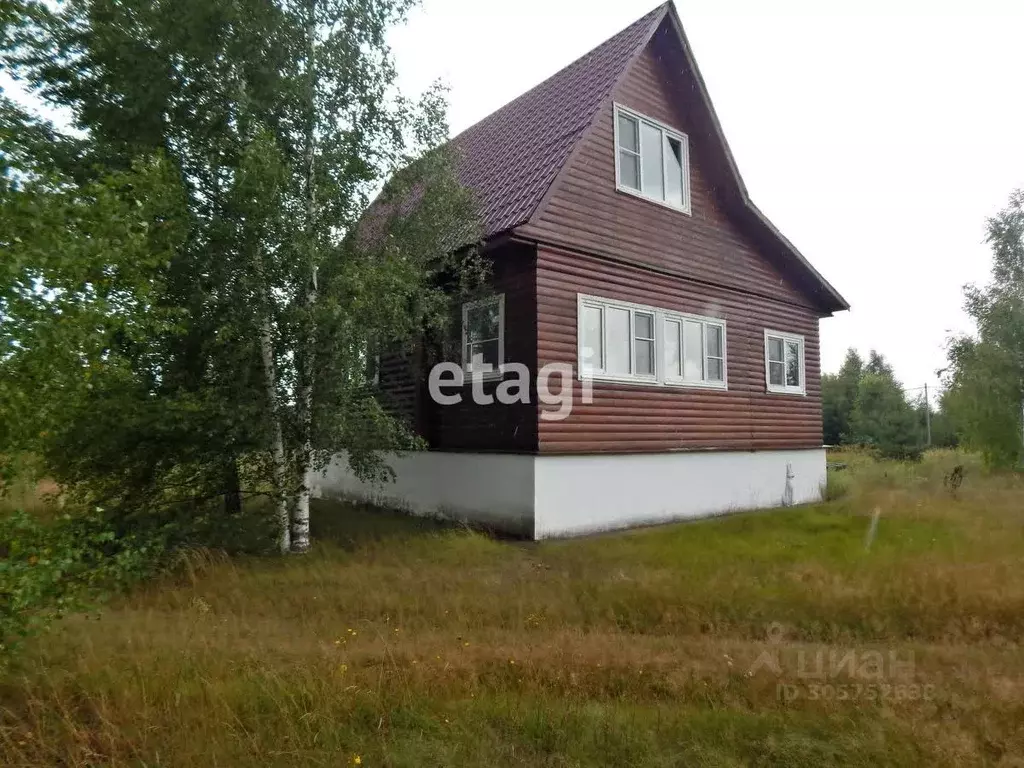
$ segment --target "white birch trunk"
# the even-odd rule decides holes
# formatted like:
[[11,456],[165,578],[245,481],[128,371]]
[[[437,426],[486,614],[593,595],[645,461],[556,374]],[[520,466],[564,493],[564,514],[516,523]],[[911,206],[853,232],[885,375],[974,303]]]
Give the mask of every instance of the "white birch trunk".
[[[303,353],[300,358],[298,406],[302,436],[299,471],[302,481],[292,513],[291,552],[305,553],[310,549],[309,520],[311,490],[308,483],[312,460],[312,401],[315,364],[316,328],[311,323],[306,330],[306,338],[299,340]],[[305,186],[306,208],[306,235],[309,254],[309,281],[306,294],[307,319],[312,316],[318,295],[316,249],[316,190],[315,183],[316,121],[315,102],[316,80],[316,25],[315,16],[316,0],[308,0],[307,37],[308,51],[309,111],[306,128],[306,177]]]
[[276,513],[279,524],[280,549],[283,554],[289,553],[291,546],[291,540],[289,522],[289,513],[285,491],[287,473],[282,429],[277,399],[276,375],[274,363],[272,331],[269,318],[264,318],[260,341],[265,381],[271,411],[272,431],[272,465],[275,494]]

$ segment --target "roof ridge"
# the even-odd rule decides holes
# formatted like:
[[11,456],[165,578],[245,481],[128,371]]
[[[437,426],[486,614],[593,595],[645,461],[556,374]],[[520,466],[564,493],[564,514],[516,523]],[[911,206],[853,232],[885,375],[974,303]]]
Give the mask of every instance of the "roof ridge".
[[464,129],[450,140],[454,142],[463,137],[469,132],[486,122],[508,110],[539,89],[565,74],[569,70],[582,62],[589,57],[631,33],[647,19],[652,24],[655,17],[671,4],[671,0],[666,0],[612,36],[571,61],[554,73],[495,110],[482,117],[474,123]]
[[450,141],[456,151],[460,180],[477,195],[486,238],[506,231],[529,220],[577,144],[639,50],[648,43],[656,27],[665,17],[671,1],[659,5],[602,43],[576,59],[548,78],[466,129]]

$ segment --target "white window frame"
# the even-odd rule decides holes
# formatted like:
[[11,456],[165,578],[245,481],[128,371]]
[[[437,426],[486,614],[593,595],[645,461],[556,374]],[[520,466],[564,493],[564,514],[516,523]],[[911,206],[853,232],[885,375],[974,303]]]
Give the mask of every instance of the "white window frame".
[[[601,381],[648,386],[728,390],[728,375],[727,324],[724,318],[713,317],[683,313],[643,304],[577,293],[577,379],[584,380]],[[600,370],[588,370],[584,368],[583,312],[586,306],[602,310],[601,368],[604,368],[608,353],[606,316],[609,308],[628,310],[630,314],[630,369],[635,371],[635,314],[639,312],[653,315],[655,341],[654,374],[610,374]],[[722,330],[723,381],[694,381],[667,375],[665,357],[666,319],[681,323],[688,320],[720,326]],[[706,376],[706,332],[703,337],[705,368]]]
[[[501,367],[505,362],[505,328],[504,293],[464,303],[462,309],[461,355],[463,372],[469,376],[485,379],[495,379],[501,377]],[[483,371],[473,371],[471,364],[471,360],[467,358],[468,334],[468,322],[469,312],[476,308],[497,303],[498,309],[498,363],[494,369]]]
[[[677,376],[672,376],[666,369],[665,383],[674,386],[692,387],[718,389],[727,389],[727,340],[726,323],[724,319],[705,316],[664,311],[662,321],[663,329],[665,320],[679,323],[680,343],[679,351],[681,369],[684,365],[685,353],[683,343],[685,338],[684,323],[687,321],[700,323],[702,330],[702,363],[703,379],[699,381],[685,379],[681,373]],[[707,328],[710,325],[721,327],[722,337],[722,381],[708,380],[707,375],[708,367]],[[667,339],[667,328],[663,335],[663,339]]]
[[[806,351],[805,336],[789,332],[765,329],[764,334],[764,359],[766,392],[777,394],[806,395]],[[783,364],[784,370],[784,383],[786,370],[785,359],[786,342],[794,342],[799,344],[799,364],[800,386],[793,386],[785,384],[779,385],[771,383],[769,353],[769,338],[776,338],[782,340],[784,356]]]
[[[691,216],[690,162],[689,144],[687,135],[661,122],[620,104],[614,103],[613,125],[615,162],[615,180],[616,190]],[[643,153],[641,121],[661,131],[663,146],[665,136],[678,140],[681,144],[682,164],[682,183],[683,205],[679,206],[666,200],[644,194],[642,190],[643,184],[642,179]],[[641,189],[637,190],[622,184],[620,170],[619,121],[620,114],[638,121],[638,145],[640,161],[639,181]],[[662,175],[663,189],[666,173],[665,164],[668,160],[663,151]]]

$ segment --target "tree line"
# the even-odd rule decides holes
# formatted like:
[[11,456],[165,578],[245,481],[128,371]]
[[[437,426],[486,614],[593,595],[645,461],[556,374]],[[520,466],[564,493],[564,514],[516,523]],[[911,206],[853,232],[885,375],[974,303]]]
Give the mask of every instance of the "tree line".
[[823,433],[826,445],[854,445],[870,447],[886,458],[917,459],[927,447],[954,447],[957,443],[957,437],[944,404],[944,396],[939,399],[940,407],[935,410],[922,394],[915,398],[909,398],[901,382],[896,379],[892,367],[882,355],[872,349],[866,362],[856,350],[850,348],[837,374],[822,374]]
[[[980,453],[988,467],[1000,468],[1019,467],[1024,459],[1024,189],[1011,194],[1007,207],[987,221],[986,240],[992,251],[991,276],[986,286],[967,285],[964,290],[966,312],[976,324],[977,334],[961,334],[948,339],[948,364],[940,371],[943,387],[935,410],[923,398],[909,399],[884,357],[872,350],[866,362],[854,349],[849,350],[838,373],[822,375],[823,427],[825,443],[871,446],[886,458],[917,458],[927,445],[942,447],[960,446]],[[927,417],[930,421],[931,441],[927,441]]]

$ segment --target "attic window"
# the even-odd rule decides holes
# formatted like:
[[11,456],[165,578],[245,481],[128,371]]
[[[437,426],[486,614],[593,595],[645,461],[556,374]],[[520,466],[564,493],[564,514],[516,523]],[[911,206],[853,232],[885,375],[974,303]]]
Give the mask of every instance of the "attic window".
[[615,106],[616,181],[619,190],[689,213],[690,205],[688,140],[686,136],[652,119],[643,116],[619,105]]

